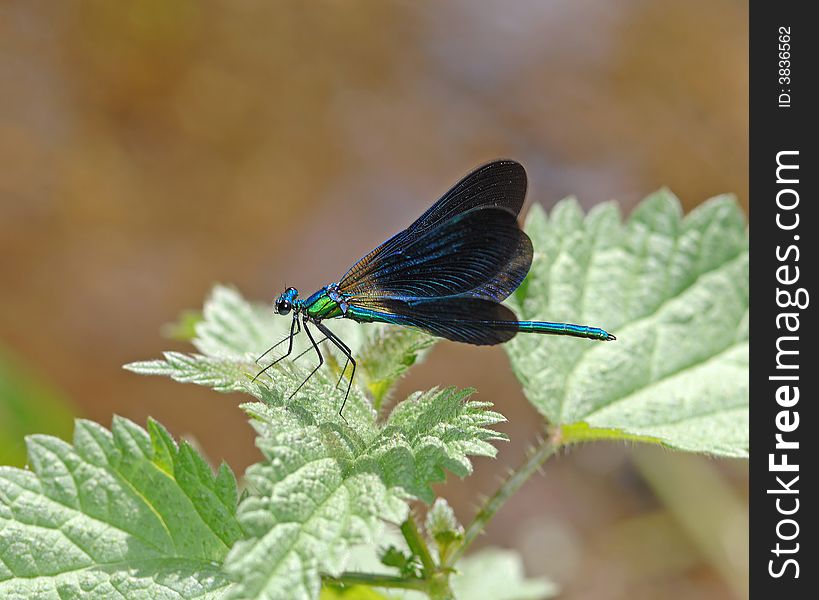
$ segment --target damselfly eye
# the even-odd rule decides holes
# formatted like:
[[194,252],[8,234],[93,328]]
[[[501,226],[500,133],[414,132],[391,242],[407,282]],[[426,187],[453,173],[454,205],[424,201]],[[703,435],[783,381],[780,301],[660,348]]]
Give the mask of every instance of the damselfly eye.
[[279,299],[276,303],[275,307],[278,314],[282,315],[286,315],[292,310],[292,305],[290,301],[283,299]]

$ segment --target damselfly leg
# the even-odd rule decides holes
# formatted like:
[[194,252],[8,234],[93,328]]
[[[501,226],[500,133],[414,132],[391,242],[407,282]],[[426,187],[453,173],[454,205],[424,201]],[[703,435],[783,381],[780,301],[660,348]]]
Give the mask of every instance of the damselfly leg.
[[304,324],[304,330],[308,337],[318,357],[319,362],[316,366],[305,379],[289,396],[288,400],[292,399],[295,395],[319,369],[324,364],[324,358],[307,324],[307,320],[305,317]]
[[[315,351],[319,361],[310,373],[290,395],[288,400],[293,398],[312,377],[324,363],[324,358],[319,348],[321,344],[330,341],[343,353],[346,359],[338,381],[336,387],[340,385],[348,366],[352,364],[352,371],[341,407],[338,414],[344,419],[342,412],[350,393],[357,365],[349,347],[324,325],[319,322],[313,322],[324,336],[317,340],[313,336],[305,320],[303,328],[311,342],[311,346],[301,352],[291,360],[295,362],[310,351]],[[289,335],[272,346],[258,358],[257,362],[270,352],[285,342],[289,341],[288,351],[263,369],[254,377],[253,381],[292,353],[293,343],[293,338],[301,332],[302,326],[298,318],[294,318]]]
[[293,327],[297,326],[298,328],[295,333],[297,336],[301,329],[301,325],[297,323],[297,319],[293,319],[293,323],[291,323],[291,332],[281,340],[269,348],[263,353],[255,359],[256,364],[257,363],[268,354],[276,348],[289,340],[292,341],[293,334]]
[[291,354],[293,347],[293,340],[296,335],[301,332],[301,326],[296,317],[294,316],[291,326],[289,336],[279,342],[270,348],[258,358],[256,359],[256,363],[268,353],[286,341],[289,341],[288,349],[286,353],[265,367],[254,376],[251,382],[254,382],[263,374],[282,360]]
[[346,392],[341,406],[339,410],[339,416],[343,417],[342,413],[350,392],[356,370],[357,364],[352,355],[350,348],[328,328],[320,322],[315,324],[319,330],[345,355],[347,360],[340,376],[339,383],[342,379],[348,363],[352,365],[352,369]]

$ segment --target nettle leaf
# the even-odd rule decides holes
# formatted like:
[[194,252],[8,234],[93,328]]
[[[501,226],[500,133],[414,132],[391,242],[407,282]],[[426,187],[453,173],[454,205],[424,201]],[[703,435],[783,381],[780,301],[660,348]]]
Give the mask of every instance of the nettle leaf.
[[526,578],[524,571],[522,558],[514,551],[490,547],[474,553],[460,560],[457,564],[457,573],[451,577],[451,586],[455,597],[474,600],[542,600],[556,596],[559,588],[546,578]]
[[318,422],[310,412],[255,402],[244,406],[259,434],[257,442],[267,461],[249,468],[246,475],[251,495],[240,505],[239,519],[251,539],[237,543],[226,563],[226,570],[240,583],[233,591],[234,598],[313,598],[320,591],[320,573],[340,574],[351,546],[373,542],[380,538],[384,520],[398,524],[408,516],[407,500],[414,497],[430,502],[434,498],[430,484],[444,479],[446,469],[462,476],[472,472],[468,455],[494,456],[496,451],[489,441],[504,438],[486,427],[503,419],[499,414],[486,410],[486,404],[466,400],[471,392],[449,388],[414,395],[394,408],[385,425],[364,436],[334,422]]
[[679,449],[728,456],[748,456],[748,384],[749,262],[746,220],[733,198],[724,196],[708,201],[683,218],[679,201],[665,189],[643,201],[624,224],[615,203],[599,205],[585,217],[575,200],[560,202],[548,217],[536,204],[527,218],[526,228],[537,252],[529,276],[510,301],[522,319],[564,321],[601,326],[619,338],[610,344],[547,336],[519,335],[506,346],[514,369],[528,398],[551,423],[561,426],[566,441],[603,438],[648,440]]
[[443,481],[445,477],[444,468],[461,477],[471,474],[472,468],[469,456],[496,456],[496,448],[489,442],[508,439],[504,435],[487,427],[506,420],[499,413],[488,410],[491,403],[466,400],[474,390],[460,390],[448,388],[441,390],[434,389],[423,393],[417,391],[395,407],[371,447],[370,453],[379,463],[389,484],[403,488],[413,496],[430,503],[435,499],[430,484]]
[[[460,558],[450,576],[450,586],[456,599],[463,600],[543,600],[556,596],[558,590],[557,585],[544,577],[526,577],[523,559],[516,551],[494,547],[487,547]],[[378,551],[372,546],[359,546],[351,550],[350,569],[354,571],[387,575],[406,575],[401,570],[401,564],[410,560],[411,554],[404,539],[395,527],[387,527],[380,538],[381,547]],[[362,586],[338,588],[332,585],[325,585],[321,595],[322,600],[334,598],[370,598],[357,595],[367,589]],[[432,519],[445,529],[458,528],[454,515],[445,516],[444,512],[451,512],[445,500],[439,498],[431,510],[438,513]],[[399,598],[403,600],[423,600],[429,597],[420,591],[379,588],[379,593],[386,598]]]
[[[203,319],[195,324],[197,354],[165,353],[165,359],[132,364],[126,367],[139,373],[158,374],[224,391],[243,391],[259,400],[243,406],[257,432],[257,444],[265,460],[247,469],[247,495],[240,503],[237,515],[246,536],[234,545],[223,567],[236,584],[228,593],[229,598],[316,598],[320,591],[322,573],[340,575],[352,546],[377,541],[385,522],[399,523],[408,516],[408,499],[434,500],[431,484],[444,480],[447,470],[463,477],[471,472],[470,455],[494,456],[496,451],[490,442],[506,438],[488,427],[504,419],[487,404],[468,400],[471,390],[442,389],[413,394],[380,420],[375,408],[387,397],[393,384],[432,344],[430,336],[402,329],[333,321],[331,327],[351,347],[360,365],[342,418],[338,415],[345,387],[336,387],[344,363],[330,351],[324,352],[330,364],[319,370],[293,398],[289,397],[311,371],[308,356],[315,362],[314,350],[301,339],[290,356],[252,382],[261,367],[254,362],[258,355],[290,332],[290,320],[273,315],[269,309],[252,306],[231,288],[217,287],[204,307]],[[281,356],[286,344],[277,349]]]
[[[273,344],[289,336],[291,320],[274,314],[271,307],[250,304],[233,288],[216,285],[205,304],[201,320],[193,322],[195,337],[191,340],[198,354],[166,352],[163,359],[128,364],[125,368],[138,373],[169,376],[177,381],[208,386],[220,392],[244,392],[266,402],[282,405],[286,403],[292,408],[304,405],[312,412],[320,412],[319,421],[331,419],[341,409],[347,379],[337,386],[343,363],[333,346],[325,342],[321,350],[329,364],[318,371],[293,399],[288,398],[318,363],[315,353],[304,334],[297,336],[290,356],[265,372],[255,383],[251,380],[261,369],[286,352],[288,343],[282,344],[257,364],[255,359]],[[352,427],[364,430],[375,426],[376,413],[394,385],[410,366],[422,358],[436,339],[421,332],[398,327],[375,324],[360,324],[341,319],[326,323],[351,348],[358,362],[355,381],[342,415]]]
[[250,495],[240,506],[239,517],[250,538],[236,544],[225,565],[227,571],[238,583],[230,598],[315,598],[320,590],[321,571],[336,574],[342,570],[347,550],[351,544],[372,542],[380,531],[383,519],[397,522],[406,517],[407,506],[398,495],[389,492],[376,474],[348,469],[327,448],[336,444],[341,451],[346,440],[329,429],[314,425],[304,427],[299,416],[284,410],[255,405],[259,420],[254,423],[260,433],[257,443],[267,460],[249,468],[246,474]]
[[450,547],[455,543],[463,539],[464,531],[463,527],[456,517],[452,508],[445,499],[440,497],[435,500],[433,505],[427,514],[425,525],[428,536],[435,541],[438,548],[439,557],[444,558],[447,554]]
[[127,419],[115,416],[111,431],[86,420],[77,420],[72,445],[51,436],[34,435],[27,438],[30,471],[0,466],[0,598],[87,598],[220,599],[231,584],[220,568],[228,551],[243,532],[236,518],[237,488],[233,474],[224,463],[215,475],[200,455],[188,443],[177,444],[163,427],[151,420],[146,431]]
[[360,346],[361,350],[358,359],[360,363],[361,373],[368,391],[373,399],[373,403],[377,411],[389,398],[389,394],[397,380],[401,377],[417,362],[425,356],[427,352],[439,339],[414,329],[391,326],[379,326],[358,328],[367,336]]

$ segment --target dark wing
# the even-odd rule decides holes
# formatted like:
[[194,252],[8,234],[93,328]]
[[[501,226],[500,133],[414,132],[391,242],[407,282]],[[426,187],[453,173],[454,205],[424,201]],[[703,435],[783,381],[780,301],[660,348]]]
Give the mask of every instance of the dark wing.
[[409,227],[378,246],[349,269],[339,282],[341,288],[354,288],[360,279],[366,279],[371,271],[383,257],[387,256],[421,236],[442,223],[470,210],[489,207],[506,209],[516,217],[519,213],[524,201],[527,185],[527,178],[523,166],[513,160],[498,160],[480,167],[466,176],[452,188]]
[[505,265],[501,267],[493,277],[477,287],[466,293],[468,295],[500,302],[504,300],[514,292],[522,283],[529,271],[533,260],[533,250],[532,243],[528,235],[518,229],[520,234],[516,239],[513,246],[510,250],[509,258]]
[[527,188],[527,178],[525,170],[520,163],[510,160],[498,160],[479,167],[466,176],[454,186],[409,227],[404,231],[419,234],[461,213],[480,207],[497,207],[505,209],[517,216],[522,208]]
[[532,247],[530,239],[518,226],[515,215],[504,208],[484,208],[478,207],[453,217],[392,251],[381,255],[366,266],[365,276],[339,282],[339,291],[353,303],[358,299],[368,297],[394,297],[433,298],[457,295],[465,295],[496,301],[502,301],[518,287],[528,272],[532,259]]
[[443,298],[368,298],[357,301],[348,308],[348,316],[354,319],[372,322],[382,322],[419,328],[433,335],[455,341],[479,345],[492,345],[506,342],[518,332],[518,324],[516,316],[510,309],[503,305],[489,300],[479,298],[450,296]]

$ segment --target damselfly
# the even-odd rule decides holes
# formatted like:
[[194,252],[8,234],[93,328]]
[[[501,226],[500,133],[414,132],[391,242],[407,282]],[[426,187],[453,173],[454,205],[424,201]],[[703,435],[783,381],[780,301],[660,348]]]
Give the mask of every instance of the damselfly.
[[[287,352],[258,373],[256,378],[292,353],[294,337],[304,330],[318,358],[318,364],[292,394],[291,399],[322,365],[325,360],[318,345],[328,340],[347,358],[338,381],[340,385],[349,364],[352,368],[340,414],[349,395],[356,368],[356,362],[349,347],[324,324],[327,319],[346,318],[361,323],[384,323],[413,327],[446,339],[477,345],[491,345],[506,342],[518,332],[526,332],[569,336],[605,341],[615,340],[615,336],[597,327],[555,322],[519,321],[513,311],[501,303],[524,281],[532,263],[533,251],[531,240],[518,226],[517,219],[525,198],[527,181],[525,169],[516,161],[500,160],[482,166],[462,179],[409,227],[389,239],[360,259],[339,279],[301,300],[297,288],[289,287],[274,302],[276,314],[293,316],[289,335],[262,355],[258,360],[282,343],[288,342]],[[324,336],[317,342],[310,330],[313,325]]]

